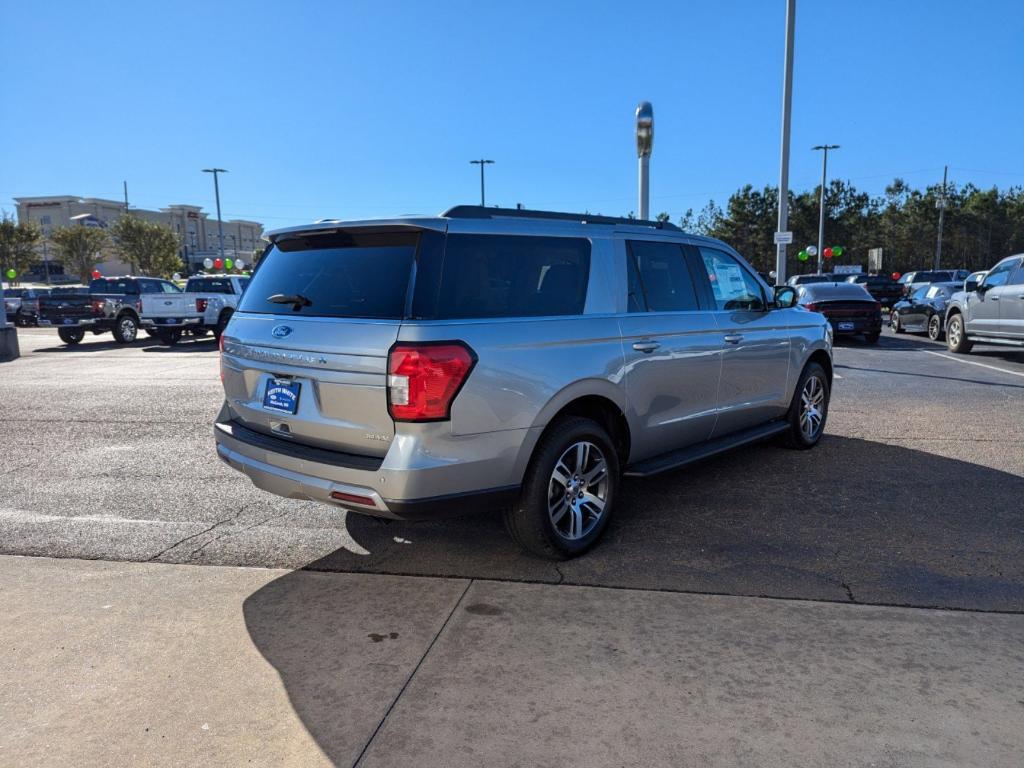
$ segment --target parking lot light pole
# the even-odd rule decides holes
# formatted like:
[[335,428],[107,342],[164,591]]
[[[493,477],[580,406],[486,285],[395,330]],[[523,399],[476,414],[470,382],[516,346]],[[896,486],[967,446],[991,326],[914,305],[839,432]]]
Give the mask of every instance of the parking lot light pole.
[[811,149],[815,151],[822,150],[823,154],[822,172],[820,198],[819,228],[817,252],[817,273],[821,274],[823,270],[824,232],[825,210],[825,190],[827,167],[827,157],[830,150],[838,149],[840,145],[831,145],[826,144],[815,146]]
[[[778,233],[786,232],[788,227],[788,186],[792,92],[792,83],[796,0],[787,0],[782,121],[778,208]],[[776,285],[785,285],[787,272],[787,244],[780,241],[777,245],[776,262]]]
[[644,101],[639,104],[636,110],[636,134],[638,162],[638,219],[643,220],[649,220],[649,162],[653,146],[653,108],[650,102]]
[[480,159],[478,160],[474,160],[468,161],[472,164],[478,164],[480,167],[480,181],[481,203],[481,207],[485,207],[485,172],[484,174],[485,165],[490,164],[494,164],[495,160],[485,159]]
[[212,173],[214,177],[215,187],[215,193],[217,214],[218,226],[219,248],[219,253],[222,263],[224,259],[224,241],[219,193],[218,174],[228,172],[226,169],[218,168],[211,168],[209,169],[203,169],[203,172]]
[[948,175],[948,165],[944,167],[944,173],[941,193],[939,198],[936,203],[939,210],[938,232],[935,259],[933,269],[937,271],[940,269],[944,220],[944,213],[947,203],[947,199],[946,195]]

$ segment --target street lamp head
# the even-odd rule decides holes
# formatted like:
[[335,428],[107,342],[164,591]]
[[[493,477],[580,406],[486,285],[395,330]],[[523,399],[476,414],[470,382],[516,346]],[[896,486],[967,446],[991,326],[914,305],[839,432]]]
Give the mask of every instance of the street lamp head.
[[224,173],[229,172],[225,169],[219,168],[210,168],[206,169],[202,169],[202,172],[215,173]]
[[477,164],[481,165],[488,164],[494,164],[495,162],[494,160],[486,159],[481,159],[477,160],[471,160],[469,164]]
[[820,150],[831,150],[840,148],[840,145],[832,145],[826,144],[824,145],[817,145],[811,148],[813,151]]
[[653,145],[653,107],[650,102],[644,101],[639,104],[636,110],[636,128],[637,150],[638,157],[650,157]]

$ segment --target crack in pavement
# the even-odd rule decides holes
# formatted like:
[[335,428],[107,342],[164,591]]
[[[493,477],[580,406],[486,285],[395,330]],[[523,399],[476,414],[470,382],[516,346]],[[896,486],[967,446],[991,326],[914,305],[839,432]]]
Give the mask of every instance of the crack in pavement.
[[193,540],[203,535],[212,531],[221,526],[237,520],[244,510],[245,504],[233,515],[218,521],[203,530],[185,537],[165,548],[148,559],[147,562],[152,562],[163,556],[163,555],[188,541]]
[[[228,529],[225,533],[213,537],[191,552],[184,562],[186,564],[192,563],[195,559],[206,547],[215,542],[228,537],[239,535],[265,524],[270,521],[281,517],[288,513],[289,509],[280,512],[274,513],[238,531]],[[233,518],[237,519],[242,510]]]

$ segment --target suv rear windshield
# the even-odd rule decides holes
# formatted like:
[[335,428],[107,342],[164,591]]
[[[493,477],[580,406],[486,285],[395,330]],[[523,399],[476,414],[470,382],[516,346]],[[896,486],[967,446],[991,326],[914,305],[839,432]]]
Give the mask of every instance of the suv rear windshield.
[[230,279],[207,278],[189,279],[185,287],[185,292],[191,292],[217,294],[233,294],[233,289]]
[[355,233],[336,232],[286,238],[278,241],[262,259],[239,304],[239,311],[245,312],[330,317],[385,319],[401,319],[404,314],[409,277],[418,238],[418,233]]
[[[590,241],[582,238],[454,234],[446,236],[428,231],[416,233],[346,233],[314,234],[279,240],[263,258],[244,293],[238,311],[290,315],[386,319],[458,319],[550,316],[582,314],[586,298],[590,259]],[[413,262],[417,261],[415,290],[410,313],[405,309]]]

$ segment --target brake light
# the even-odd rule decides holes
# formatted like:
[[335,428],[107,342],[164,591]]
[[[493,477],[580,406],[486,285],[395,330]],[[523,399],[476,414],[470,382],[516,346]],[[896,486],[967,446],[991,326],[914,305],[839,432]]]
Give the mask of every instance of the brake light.
[[137,300],[136,299],[135,305],[136,311],[140,313],[142,312],[142,302],[141,298]]
[[443,342],[439,343],[397,344],[389,351],[388,366],[388,406],[392,418],[397,421],[432,421],[449,419],[451,405],[475,364],[477,356],[461,342]]
[[90,303],[93,313],[98,314],[103,313],[105,305],[105,300],[101,299],[92,299]]
[[820,311],[818,304],[811,302],[813,303],[808,303],[803,305],[805,309],[809,311],[816,312]]
[[207,307],[208,302],[206,298],[196,298],[196,310],[199,312],[205,312]]

